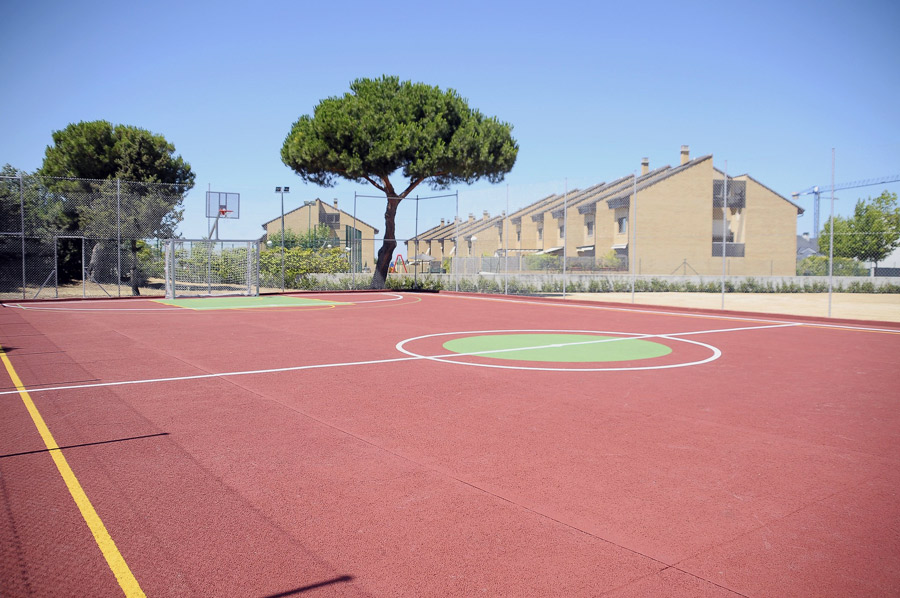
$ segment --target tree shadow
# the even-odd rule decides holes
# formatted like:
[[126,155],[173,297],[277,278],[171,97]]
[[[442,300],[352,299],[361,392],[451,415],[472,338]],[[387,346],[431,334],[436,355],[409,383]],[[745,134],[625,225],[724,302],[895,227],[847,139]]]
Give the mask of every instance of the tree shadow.
[[[27,387],[26,391],[30,390],[39,391],[49,387],[64,386],[96,383],[100,381],[99,377],[89,379],[56,381],[36,383]],[[0,391],[16,391],[20,389],[13,386],[10,386],[0,386]]]
[[333,584],[348,582],[354,580],[353,576],[348,575],[344,575],[332,579],[305,586],[279,593],[264,596],[263,598],[285,598]]
[[72,445],[62,446],[57,449],[46,449],[48,448],[0,455],[0,459],[4,458],[36,454],[49,452],[51,450],[61,450],[114,443],[165,436],[170,434],[166,432],[160,433],[109,440],[78,444]]

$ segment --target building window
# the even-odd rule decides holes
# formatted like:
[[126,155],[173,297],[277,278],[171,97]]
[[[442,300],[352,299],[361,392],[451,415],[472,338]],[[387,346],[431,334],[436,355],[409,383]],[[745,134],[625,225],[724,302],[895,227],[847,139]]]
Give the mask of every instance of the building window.
[[521,242],[521,229],[517,229],[516,232],[516,240],[517,242]]
[[565,229],[563,224],[558,227],[558,231],[559,239],[562,240],[565,238]]
[[538,241],[542,241],[543,239],[543,228],[538,228],[537,231],[537,237]]
[[594,226],[594,222],[591,220],[587,221],[586,222],[586,236],[590,238],[591,237],[593,237]]
[[628,224],[627,220],[627,216],[624,216],[617,219],[617,227],[618,233],[623,234],[627,233],[627,228]]

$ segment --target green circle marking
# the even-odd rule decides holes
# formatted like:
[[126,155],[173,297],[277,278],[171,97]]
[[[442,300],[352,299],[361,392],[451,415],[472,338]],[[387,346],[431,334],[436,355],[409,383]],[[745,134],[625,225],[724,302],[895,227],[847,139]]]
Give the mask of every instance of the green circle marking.
[[445,342],[442,346],[448,351],[464,354],[474,354],[479,357],[508,360],[552,362],[605,362],[638,360],[660,357],[672,352],[671,347],[655,342],[633,338],[582,334],[501,334],[462,337]]

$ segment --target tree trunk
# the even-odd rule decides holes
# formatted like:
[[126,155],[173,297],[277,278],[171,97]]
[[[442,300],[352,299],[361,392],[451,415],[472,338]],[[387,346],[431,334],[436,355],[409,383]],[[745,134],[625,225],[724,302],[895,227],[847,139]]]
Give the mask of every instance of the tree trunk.
[[386,212],[385,213],[385,225],[384,242],[378,253],[373,277],[370,289],[384,289],[386,285],[386,281],[390,267],[392,255],[397,245],[395,234],[395,219],[397,208],[402,198],[388,196]]
[[89,282],[99,282],[97,275],[99,271],[101,258],[100,257],[102,246],[102,242],[96,241],[92,249],[88,269]]
[[139,285],[140,281],[138,271],[138,256],[137,240],[131,240],[132,266],[130,272],[130,282],[133,296],[140,296]]

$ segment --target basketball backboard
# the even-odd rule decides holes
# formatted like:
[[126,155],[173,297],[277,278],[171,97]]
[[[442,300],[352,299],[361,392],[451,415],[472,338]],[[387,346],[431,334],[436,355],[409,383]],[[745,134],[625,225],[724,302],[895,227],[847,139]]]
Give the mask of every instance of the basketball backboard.
[[206,196],[206,214],[207,218],[224,218],[235,219],[239,218],[240,193],[217,192],[207,191]]

